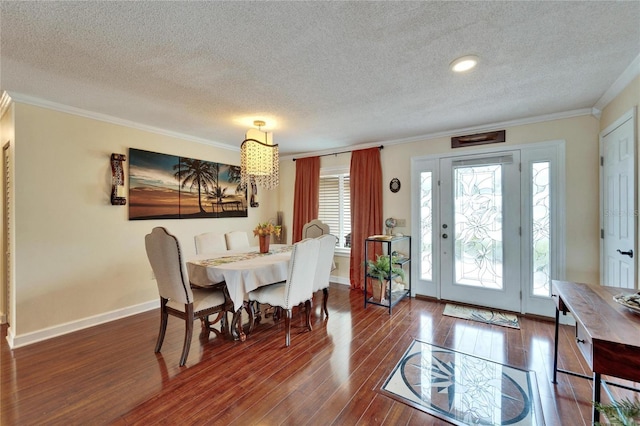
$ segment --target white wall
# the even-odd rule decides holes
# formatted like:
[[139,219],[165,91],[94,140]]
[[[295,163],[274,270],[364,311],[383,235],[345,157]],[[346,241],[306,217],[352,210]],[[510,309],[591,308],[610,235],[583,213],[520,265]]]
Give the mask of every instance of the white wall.
[[[180,239],[185,257],[195,254],[193,236],[204,231],[225,232],[231,230],[246,230],[253,240],[252,230],[256,223],[275,216],[275,202],[269,200],[268,191],[260,189],[261,203],[259,208],[249,208],[249,218],[128,221],[128,207],[110,205],[111,178],[110,153],[128,154],[129,147],[236,165],[240,163],[239,151],[218,149],[210,146],[21,103],[15,103],[15,246],[16,318],[10,325],[11,336],[18,345],[158,305],[158,295],[144,248],[144,237],[154,226],[164,226]],[[124,172],[128,175],[128,162]]]

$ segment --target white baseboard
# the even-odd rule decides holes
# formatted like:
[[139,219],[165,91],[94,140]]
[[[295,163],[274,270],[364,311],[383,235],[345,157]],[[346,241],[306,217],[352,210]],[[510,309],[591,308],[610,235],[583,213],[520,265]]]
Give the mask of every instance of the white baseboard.
[[335,276],[331,276],[330,278],[330,282],[345,285],[350,286],[350,282],[349,278],[345,277]]
[[[11,349],[18,348],[80,330],[151,310],[159,308],[159,300],[155,300],[140,304],[71,322],[54,326],[40,330],[20,335],[15,335],[14,330],[11,326],[8,328],[6,338]],[[344,277],[332,276],[330,282],[344,285],[350,285],[349,279]]]
[[17,348],[87,328],[155,309],[159,309],[159,299],[120,309],[75,321],[20,335],[15,335],[11,325],[8,329],[6,338],[11,349]]
[[12,343],[14,340],[14,336],[13,331],[10,327],[7,329],[7,333],[6,340],[8,341],[10,349],[11,347],[12,349]]

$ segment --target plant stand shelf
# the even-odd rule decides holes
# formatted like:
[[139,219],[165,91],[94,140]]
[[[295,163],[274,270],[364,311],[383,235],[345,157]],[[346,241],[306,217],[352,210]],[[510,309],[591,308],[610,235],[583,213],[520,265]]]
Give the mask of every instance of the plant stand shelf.
[[[403,268],[405,272],[405,280],[403,289],[394,288],[393,280],[396,276],[390,270],[386,281],[383,285],[382,293],[384,297],[378,300],[369,295],[373,285],[373,281],[379,281],[375,278],[367,273],[367,269],[365,266],[364,277],[365,284],[364,289],[364,306],[366,310],[368,304],[387,307],[390,315],[394,306],[406,297],[411,297],[411,278],[410,274],[411,252],[411,240],[410,236],[377,236],[365,238],[365,246],[364,255],[365,261],[370,259],[370,254],[376,255],[376,244],[382,245],[382,255],[390,257],[390,264]],[[403,248],[407,246],[407,254],[400,256],[394,256],[394,247],[400,244]]]

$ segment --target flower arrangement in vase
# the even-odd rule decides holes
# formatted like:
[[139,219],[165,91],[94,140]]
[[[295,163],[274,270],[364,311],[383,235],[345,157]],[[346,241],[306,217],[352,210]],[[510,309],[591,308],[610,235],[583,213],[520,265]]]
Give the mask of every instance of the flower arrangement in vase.
[[265,223],[260,223],[254,228],[253,232],[254,236],[258,236],[260,245],[260,253],[269,253],[270,236],[272,235],[279,236],[281,231],[281,226],[276,226],[269,222],[263,222]]

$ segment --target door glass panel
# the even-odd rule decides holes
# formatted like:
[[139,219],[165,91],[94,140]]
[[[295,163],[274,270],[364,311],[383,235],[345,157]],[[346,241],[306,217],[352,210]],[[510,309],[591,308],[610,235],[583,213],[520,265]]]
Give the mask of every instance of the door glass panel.
[[503,289],[502,205],[503,201],[502,186],[502,165],[498,164],[485,165],[455,168],[454,177],[455,193],[454,197],[455,237],[455,263],[456,283],[477,287],[496,289]]
[[532,227],[533,233],[532,237],[533,247],[533,295],[550,297],[550,184],[550,162],[538,162],[532,164]]
[[420,269],[421,279],[431,281],[432,279],[433,268],[432,243],[433,239],[432,234],[433,209],[432,188],[432,172],[422,172],[420,175],[421,192],[420,205],[421,210],[420,215],[421,221],[420,225],[421,233],[421,260]]

